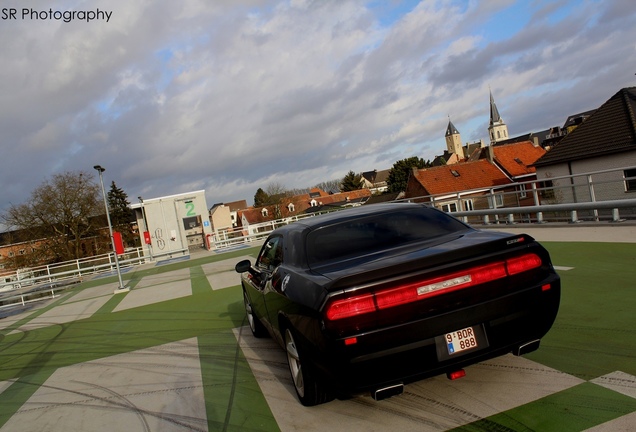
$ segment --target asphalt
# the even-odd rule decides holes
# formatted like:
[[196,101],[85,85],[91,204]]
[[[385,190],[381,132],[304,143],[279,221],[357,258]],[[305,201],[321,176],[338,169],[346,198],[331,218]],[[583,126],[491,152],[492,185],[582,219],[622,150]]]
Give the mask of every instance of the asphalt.
[[[457,382],[438,377],[409,385],[404,395],[379,402],[363,396],[310,408],[302,407],[296,400],[287,370],[285,355],[270,339],[254,339],[243,322],[204,345],[197,336],[157,342],[136,350],[113,349],[114,355],[99,356],[87,361],[70,361],[59,367],[38,371],[27,376],[0,381],[0,431],[205,431],[209,430],[358,431],[410,430],[425,431],[449,430],[579,387],[586,380],[542,365],[523,357],[506,356],[470,367],[467,376]],[[0,331],[6,330],[3,337],[17,344],[31,343],[29,336],[36,329],[51,329],[55,335],[66,330],[65,325],[92,317],[113,302],[112,312],[141,311],[134,319],[155,313],[150,306],[162,302],[176,302],[193,295],[192,270],[186,267],[160,273],[146,272],[129,293],[113,294],[117,284],[112,278],[80,290],[65,301],[64,296],[43,302],[32,309],[0,320]],[[490,226],[484,228],[528,233],[540,241],[636,243],[636,224],[598,224],[587,226],[578,224],[543,226]],[[237,276],[231,268],[242,256],[225,259],[200,265],[212,291],[236,290]],[[615,387],[620,394],[636,399],[636,378],[618,373],[597,378],[607,388]],[[593,432],[631,430],[636,423],[636,413],[632,412],[587,429]],[[217,382],[233,382],[231,388],[212,388],[210,375],[218,374]],[[201,251],[192,254],[190,261],[211,256],[213,252]],[[111,325],[133,328],[137,324],[132,320]],[[240,361],[249,364],[249,371],[240,370],[235,364]],[[215,350],[215,344],[225,347],[223,358]],[[212,371],[207,360],[223,364]],[[10,394],[15,407],[6,406]],[[242,399],[245,413],[236,408]],[[104,337],[97,332],[88,339]],[[149,265],[134,271],[153,269]],[[47,356],[45,348],[38,356]]]

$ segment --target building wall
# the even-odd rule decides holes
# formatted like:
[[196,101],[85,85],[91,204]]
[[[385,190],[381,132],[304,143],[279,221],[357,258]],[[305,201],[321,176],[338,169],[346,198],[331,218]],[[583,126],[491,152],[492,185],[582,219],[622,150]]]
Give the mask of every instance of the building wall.
[[[205,197],[205,191],[201,190],[182,194],[144,200],[143,205],[135,203],[134,207],[139,226],[145,226],[143,218],[144,213],[151,239],[152,255],[179,253],[188,254],[190,249],[207,247],[206,237],[213,233],[209,219],[209,214]],[[144,245],[143,231],[140,230],[141,241]]]
[[224,205],[220,205],[215,207],[211,215],[212,228],[215,232],[222,229],[232,229],[233,225],[232,214],[229,207]]
[[[554,186],[554,194],[553,203],[591,202],[591,195],[586,176],[579,176],[572,179],[554,179],[559,177],[620,168],[632,166],[636,166],[636,151],[575,161],[544,167],[537,167],[537,177],[539,181],[551,180]],[[595,200],[599,201],[635,198],[634,193],[625,192],[622,169],[613,172],[596,174],[592,176],[593,188]]]

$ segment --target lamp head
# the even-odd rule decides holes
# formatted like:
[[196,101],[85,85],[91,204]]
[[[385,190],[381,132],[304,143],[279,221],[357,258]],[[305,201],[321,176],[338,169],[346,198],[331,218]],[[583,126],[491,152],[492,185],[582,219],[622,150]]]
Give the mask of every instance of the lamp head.
[[95,165],[94,168],[95,169],[99,172],[101,173],[105,171],[105,168],[104,168],[99,165]]

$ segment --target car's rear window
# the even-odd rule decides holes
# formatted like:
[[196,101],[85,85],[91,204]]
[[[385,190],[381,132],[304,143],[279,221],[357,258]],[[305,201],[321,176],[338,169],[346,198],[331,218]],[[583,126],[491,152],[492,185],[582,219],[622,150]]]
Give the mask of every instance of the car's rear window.
[[348,259],[366,255],[415,242],[425,241],[456,232],[468,229],[466,225],[440,211],[424,207],[381,213],[341,222],[316,229],[308,234],[306,245],[308,262],[310,266],[316,266],[336,260]]

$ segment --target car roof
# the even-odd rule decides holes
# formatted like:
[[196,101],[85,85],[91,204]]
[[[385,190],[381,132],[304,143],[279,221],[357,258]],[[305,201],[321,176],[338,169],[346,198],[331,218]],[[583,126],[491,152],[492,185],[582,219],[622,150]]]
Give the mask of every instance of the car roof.
[[384,213],[389,213],[406,209],[427,208],[431,208],[424,204],[420,204],[404,202],[392,203],[383,203],[358,206],[303,219],[277,229],[278,232],[285,231],[310,230],[315,228],[342,222],[351,219],[372,215]]

